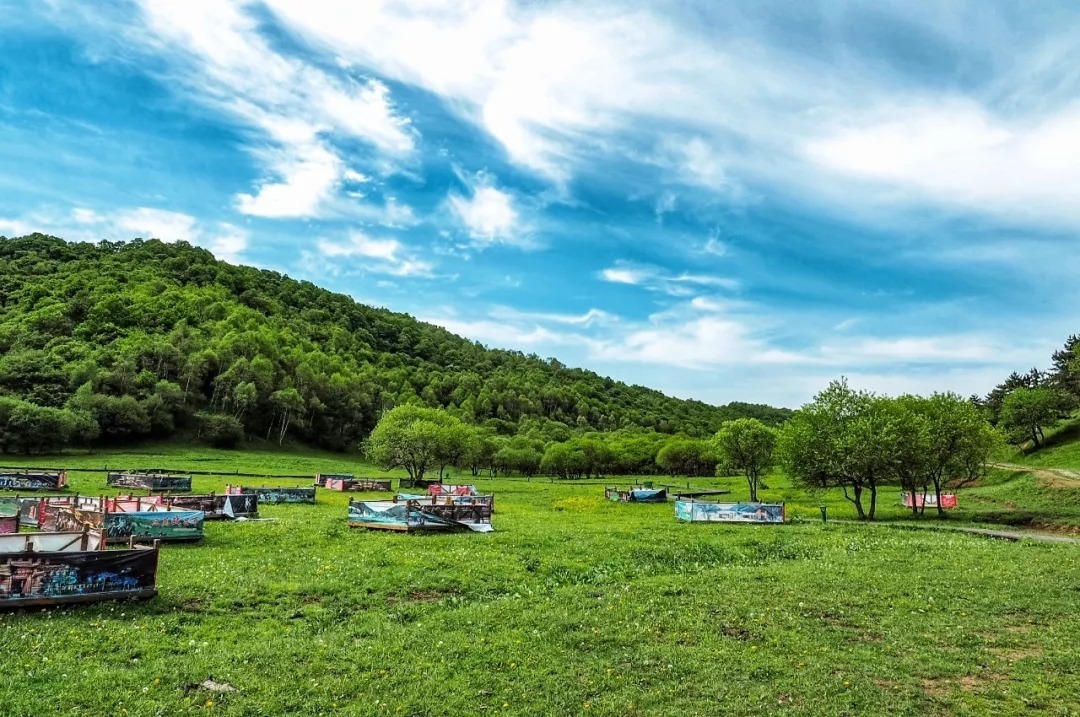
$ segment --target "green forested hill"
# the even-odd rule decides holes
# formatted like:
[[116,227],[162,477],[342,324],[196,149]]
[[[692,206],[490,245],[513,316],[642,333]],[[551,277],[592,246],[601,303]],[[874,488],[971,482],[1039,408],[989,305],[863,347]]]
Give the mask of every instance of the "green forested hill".
[[242,429],[250,436],[296,439],[333,448],[350,448],[368,434],[384,409],[407,401],[448,408],[469,422],[485,423],[501,434],[563,439],[577,431],[643,428],[700,435],[715,431],[723,420],[751,414],[773,424],[786,418],[787,410],[743,403],[720,407],[678,399],[519,352],[492,350],[405,315],[358,304],[351,299],[274,272],[230,265],[189,244],[138,240],[128,243],[73,244],[53,237],[34,235],[17,239],[0,238],[0,425],[2,450],[33,452],[55,448],[60,438],[73,443],[115,443],[191,430],[210,440],[227,441]]

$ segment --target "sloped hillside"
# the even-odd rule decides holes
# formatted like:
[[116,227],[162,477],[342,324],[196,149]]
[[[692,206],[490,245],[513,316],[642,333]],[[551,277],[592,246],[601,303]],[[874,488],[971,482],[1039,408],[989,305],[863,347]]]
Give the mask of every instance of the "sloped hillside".
[[204,437],[242,429],[250,436],[296,439],[331,448],[349,448],[368,434],[385,408],[408,401],[450,409],[469,422],[487,423],[504,436],[522,432],[562,439],[576,431],[637,428],[702,435],[712,432],[726,419],[751,415],[776,424],[789,415],[787,410],[743,403],[720,407],[668,397],[654,390],[625,384],[533,355],[490,349],[405,315],[358,304],[350,298],[274,272],[230,265],[189,244],[138,240],[128,243],[75,244],[39,234],[17,239],[0,239],[0,424],[5,425],[0,449],[29,452],[52,449],[59,434],[72,443],[118,443],[198,428]]

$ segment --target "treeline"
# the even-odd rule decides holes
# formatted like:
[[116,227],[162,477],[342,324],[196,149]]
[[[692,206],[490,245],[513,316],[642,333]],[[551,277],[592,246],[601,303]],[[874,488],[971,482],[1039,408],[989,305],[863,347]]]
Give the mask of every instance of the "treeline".
[[643,431],[700,438],[713,434],[724,421],[750,415],[778,425],[791,411],[737,402],[721,407],[671,397],[521,352],[492,350],[405,315],[358,304],[350,298],[274,272],[230,265],[189,244],[153,241],[69,243],[53,237],[34,235],[18,239],[0,239],[0,397],[7,401],[0,411],[0,450],[37,453],[68,446],[116,445],[147,438],[166,438],[181,432],[215,445],[230,446],[252,437],[278,441],[295,440],[330,449],[349,450],[370,434],[383,412],[400,404],[438,408],[493,435],[532,443],[564,442],[587,434]]
[[1049,369],[1032,368],[1024,374],[1014,372],[984,397],[972,396],[970,400],[981,409],[986,420],[1003,431],[1010,443],[1019,446],[1027,444],[1037,449],[1045,442],[1045,431],[1056,426],[1080,406],[1080,335],[1071,335],[1062,348],[1054,352]]
[[928,397],[906,395],[894,398],[851,389],[845,380],[835,381],[795,413],[779,432],[777,454],[784,468],[797,484],[813,489],[840,488],[855,508],[860,519],[873,520],[876,514],[879,488],[896,485],[911,493],[935,494],[938,513],[942,513],[941,493],[970,484],[985,475],[988,461],[1003,443],[1000,434],[986,422],[976,405],[953,393],[938,393]]
[[876,518],[879,489],[894,485],[912,494],[935,495],[940,515],[943,492],[966,486],[984,476],[990,458],[1003,443],[1000,434],[984,420],[977,406],[953,393],[938,393],[928,397],[906,395],[893,398],[851,388],[844,379],[833,382],[778,430],[750,417],[725,422],[713,436],[703,439],[646,432],[620,432],[584,435],[545,444],[522,436],[506,438],[466,424],[446,411],[412,406],[396,407],[384,416],[363,446],[369,458],[387,469],[404,468],[413,479],[435,474],[441,479],[449,468],[469,468],[473,475],[540,474],[569,479],[638,474],[683,476],[744,475],[751,501],[757,501],[761,477],[778,461],[797,484],[810,489],[840,488],[863,520]]
[[717,467],[717,452],[711,440],[692,438],[684,434],[670,435],[639,429],[626,429],[609,433],[592,432],[559,440],[546,440],[530,435],[502,436],[485,426],[467,424],[447,411],[407,405],[387,411],[363,447],[369,458],[387,468],[404,468],[413,479],[435,474],[442,479],[447,469],[468,470],[472,476],[533,475],[543,474],[566,479],[601,478],[611,475],[632,475],[713,476]]

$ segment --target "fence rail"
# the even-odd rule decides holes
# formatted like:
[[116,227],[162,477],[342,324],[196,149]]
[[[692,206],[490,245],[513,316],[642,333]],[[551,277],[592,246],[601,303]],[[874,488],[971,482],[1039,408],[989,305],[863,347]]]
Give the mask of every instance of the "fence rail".
[[205,476],[230,476],[260,478],[315,479],[313,473],[297,475],[291,474],[247,473],[238,471],[207,471],[165,468],[156,468],[151,469],[141,468],[111,468],[106,465],[99,468],[95,467],[87,468],[55,468],[36,466],[0,466],[0,470],[56,472],[65,471],[69,473],[129,472],[133,473],[142,472],[153,472],[157,473]]

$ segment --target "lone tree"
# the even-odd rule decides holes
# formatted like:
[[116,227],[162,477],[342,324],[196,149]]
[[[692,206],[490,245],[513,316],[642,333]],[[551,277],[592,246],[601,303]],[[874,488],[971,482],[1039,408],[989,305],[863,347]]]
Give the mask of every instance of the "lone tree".
[[721,460],[729,467],[742,470],[746,478],[749,489],[751,502],[758,502],[758,491],[761,474],[773,464],[773,457],[777,439],[776,431],[753,417],[724,422],[714,438],[714,444]]
[[[387,469],[399,467],[404,468],[412,479],[421,480],[429,468],[440,468],[453,463],[463,455],[468,435],[466,431],[458,430],[462,425],[459,419],[441,410],[403,404],[385,413],[363,446],[368,457]],[[463,445],[458,446],[459,438]]]

